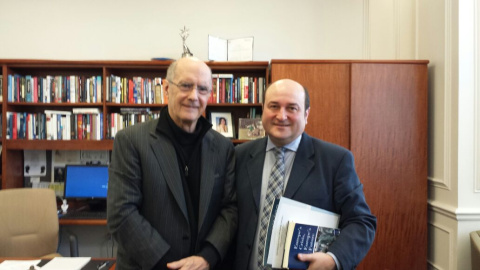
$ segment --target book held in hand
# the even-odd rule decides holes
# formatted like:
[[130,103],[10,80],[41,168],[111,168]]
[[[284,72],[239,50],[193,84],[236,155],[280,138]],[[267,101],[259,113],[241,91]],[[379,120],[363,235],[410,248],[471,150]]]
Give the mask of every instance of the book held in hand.
[[301,253],[327,252],[328,248],[335,240],[340,233],[340,229],[305,224],[289,221],[288,226],[285,244],[285,249],[282,266],[283,268],[296,269],[307,269],[309,264],[309,263],[298,260],[297,255]]
[[290,199],[285,197],[282,197],[274,202],[270,218],[265,245],[264,260],[264,265],[268,265],[274,268],[282,268],[285,249],[285,244],[289,222],[293,221],[297,223],[308,224],[313,224],[324,227],[333,228],[338,228],[340,215],[311,205]]

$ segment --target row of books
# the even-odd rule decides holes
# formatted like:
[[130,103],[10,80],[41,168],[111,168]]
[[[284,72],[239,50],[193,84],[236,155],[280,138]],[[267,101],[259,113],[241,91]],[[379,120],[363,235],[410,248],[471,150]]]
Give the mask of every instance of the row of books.
[[212,74],[212,93],[207,103],[261,103],[263,102],[265,87],[265,77],[253,77],[243,76],[235,78],[233,74]]
[[8,102],[59,103],[75,103],[79,102],[96,103],[102,101],[102,76],[78,76],[74,75],[68,76],[52,76],[48,75],[44,77],[27,75],[25,76],[16,74],[7,76]]
[[[58,140],[100,140],[104,138],[103,114],[96,108],[75,108],[71,111],[45,110],[44,113],[7,112],[7,139],[26,139],[33,140],[37,139]],[[152,111],[148,108],[121,108],[120,113],[110,113],[107,119],[107,126],[108,126],[106,138],[114,138],[117,132],[126,127],[160,117],[160,111]]]
[[162,87],[162,78],[158,77],[152,78],[135,77],[129,78],[112,75],[106,78],[106,101],[116,103],[139,104],[168,104],[168,98]]
[[152,119],[156,119],[160,117],[160,111],[151,111],[147,108],[148,109],[132,108],[122,108],[120,113],[111,113],[107,120],[107,124],[109,128],[107,131],[107,138],[114,138],[117,132],[129,126],[139,123],[145,122]]
[[73,109],[73,112],[68,111],[46,110],[42,113],[12,112],[7,112],[7,139],[26,139],[33,140],[37,139],[56,140],[99,140],[103,139],[103,114],[94,108],[90,108],[85,111],[82,109]]
[[[84,102],[91,103],[102,102],[102,76],[78,76],[74,75],[68,76],[36,76],[15,74],[7,76],[8,101],[13,102],[70,103]],[[163,89],[162,78],[158,77],[153,78],[135,77],[129,78],[112,75],[106,78],[106,101],[115,103],[138,104],[168,104],[168,97]],[[262,103],[264,95],[266,81],[264,77],[253,77],[243,76],[235,78],[233,74],[212,74],[212,86],[213,90],[207,103]],[[1,92],[3,87],[0,87],[0,102],[3,96]],[[0,86],[4,77],[0,74]]]

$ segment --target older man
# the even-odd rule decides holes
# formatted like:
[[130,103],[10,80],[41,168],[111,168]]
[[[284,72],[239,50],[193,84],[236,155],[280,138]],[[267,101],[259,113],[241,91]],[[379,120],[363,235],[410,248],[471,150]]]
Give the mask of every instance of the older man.
[[168,69],[164,88],[168,95],[169,105],[162,109],[159,119],[132,126],[117,133],[115,139],[111,162],[107,204],[108,209],[108,226],[118,244],[117,269],[204,269],[213,268],[223,259],[235,234],[237,226],[237,211],[234,187],[234,151],[232,142],[211,129],[211,125],[203,116],[211,89],[211,70],[205,63],[195,58],[183,58],[173,63]]

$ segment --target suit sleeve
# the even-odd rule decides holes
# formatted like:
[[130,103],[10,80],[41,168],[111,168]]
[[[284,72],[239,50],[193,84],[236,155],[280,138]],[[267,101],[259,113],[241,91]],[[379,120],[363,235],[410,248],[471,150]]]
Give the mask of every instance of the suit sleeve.
[[238,222],[237,200],[235,186],[235,164],[234,149],[232,144],[229,142],[225,152],[226,154],[224,159],[220,161],[221,166],[225,166],[225,171],[224,180],[219,183],[223,183],[223,187],[221,189],[223,194],[221,198],[221,209],[212,226],[207,236],[206,241],[214,247],[220,256],[221,261],[224,259],[228,249],[232,243],[236,233]]
[[329,249],[337,258],[340,262],[342,269],[354,269],[358,263],[365,257],[374,239],[376,227],[376,218],[371,213],[364,196],[363,190],[363,186],[360,181],[355,170],[353,156],[350,151],[346,151],[338,166],[334,180],[334,195],[333,199],[336,210],[341,216],[339,226],[341,230],[340,236],[336,240]]
[[139,207],[143,198],[142,197],[141,175],[138,175],[141,171],[138,151],[126,133],[122,131],[118,132],[115,138],[111,164],[110,163],[107,203],[107,215],[108,227],[114,238],[119,244],[125,254],[144,269],[151,269],[164,255],[169,250],[169,245],[161,236],[139,212]]

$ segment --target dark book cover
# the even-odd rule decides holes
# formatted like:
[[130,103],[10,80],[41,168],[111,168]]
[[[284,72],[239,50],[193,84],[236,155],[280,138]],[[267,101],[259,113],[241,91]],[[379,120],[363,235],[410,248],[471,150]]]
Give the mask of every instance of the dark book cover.
[[302,253],[327,252],[329,245],[334,242],[336,238],[340,233],[339,229],[323,227],[319,226],[289,222],[286,239],[285,248],[285,252],[282,266],[291,269],[308,269],[308,262],[302,262],[297,259],[297,254]]

